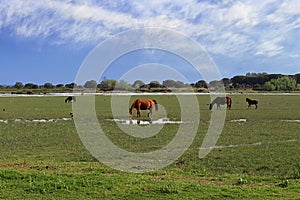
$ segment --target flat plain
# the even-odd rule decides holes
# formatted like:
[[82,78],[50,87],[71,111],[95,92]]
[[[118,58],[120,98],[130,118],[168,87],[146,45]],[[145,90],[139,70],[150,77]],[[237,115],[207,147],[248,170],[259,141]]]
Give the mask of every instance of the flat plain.
[[[59,96],[23,97],[0,97],[0,199],[226,199],[300,199],[300,94],[227,94],[233,99],[232,110],[227,110],[224,127],[217,144],[206,157],[199,159],[198,154],[210,122],[211,112],[207,107],[211,100],[209,95],[197,95],[200,112],[200,120],[197,134],[188,150],[172,164],[160,170],[146,173],[130,173],[110,168],[92,157],[80,140],[72,116],[72,103],[64,103],[64,97]],[[95,110],[99,123],[110,140],[119,147],[134,152],[147,152],[162,148],[170,142],[176,133],[180,124],[164,124],[159,134],[149,138],[136,138],[123,133],[114,119],[128,120],[130,115],[124,114],[113,116],[111,109],[111,95],[96,95],[95,100]],[[180,107],[175,95],[148,95],[140,98],[155,98],[160,105],[166,111],[168,120],[180,121]],[[246,97],[259,100],[258,110],[253,108],[247,109]],[[143,111],[141,120],[148,121],[147,112]],[[153,111],[155,116],[159,116],[159,111]],[[131,102],[139,96],[131,96]],[[129,104],[123,109],[128,112]],[[134,124],[130,126],[147,126]],[[225,105],[220,108],[226,109]]]

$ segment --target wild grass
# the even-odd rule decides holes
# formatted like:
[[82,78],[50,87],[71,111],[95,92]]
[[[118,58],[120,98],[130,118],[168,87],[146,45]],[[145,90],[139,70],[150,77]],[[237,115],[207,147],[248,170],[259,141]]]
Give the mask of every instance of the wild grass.
[[[69,118],[72,111],[71,104],[64,104],[64,97],[0,97],[0,120],[8,120],[7,124],[0,121],[0,199],[222,199],[226,198],[235,199],[298,199],[300,191],[299,165],[300,161],[299,147],[300,143],[300,122],[283,120],[300,120],[300,95],[251,95],[251,98],[259,100],[259,107],[256,111],[252,108],[248,110],[245,100],[246,95],[231,95],[233,102],[232,110],[227,112],[224,128],[215,148],[203,159],[198,159],[198,153],[209,124],[211,111],[208,110],[209,96],[199,96],[200,124],[197,135],[189,149],[176,161],[169,166],[158,171],[139,174],[123,172],[105,166],[92,157],[82,144],[77,133],[73,120],[52,122],[29,122],[24,120]],[[107,120],[113,118],[110,106],[110,96],[97,96],[95,106],[99,122],[108,136],[114,143],[123,148],[135,152],[146,152],[158,149],[167,144],[175,135],[179,125],[167,123],[158,135],[144,139],[138,139],[122,133],[115,122]],[[174,119],[180,119],[180,110],[175,96],[155,96],[156,100],[167,110],[168,117]],[[246,119],[246,122],[231,122],[236,119]],[[142,112],[142,117],[146,120],[146,112]],[[117,118],[129,118],[124,115]]]

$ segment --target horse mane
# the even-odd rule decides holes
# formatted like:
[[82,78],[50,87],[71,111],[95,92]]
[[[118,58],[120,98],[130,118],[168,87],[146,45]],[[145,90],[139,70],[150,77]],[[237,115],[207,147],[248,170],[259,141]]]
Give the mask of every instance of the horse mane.
[[136,99],[132,104],[130,108],[129,109],[129,113],[132,114],[137,102],[140,100],[138,99]]
[[220,97],[218,97],[214,99],[209,105],[209,106],[210,111],[213,107],[215,103],[216,105],[218,101],[219,101]]
[[221,97],[217,97],[211,102],[212,106],[215,104],[217,104],[220,100],[221,99],[223,98]]
[[246,98],[246,101],[249,102],[253,102],[254,104],[254,102],[258,103],[258,101],[253,99]]
[[218,97],[214,99],[211,103],[212,105],[216,104],[216,102],[218,99]]

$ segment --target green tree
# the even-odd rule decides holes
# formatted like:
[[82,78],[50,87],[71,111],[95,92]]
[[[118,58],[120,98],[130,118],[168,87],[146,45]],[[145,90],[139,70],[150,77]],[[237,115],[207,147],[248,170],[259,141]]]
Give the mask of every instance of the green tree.
[[105,79],[107,80],[104,80],[99,84],[97,86],[100,90],[105,91],[109,91],[114,90],[115,87],[117,83],[117,81],[115,80]]
[[224,85],[222,81],[215,80],[210,82],[209,81],[209,86],[215,88],[220,88],[224,87]]
[[97,86],[97,82],[94,80],[89,80],[91,81],[86,81],[85,85],[84,83],[84,88],[96,88]]
[[300,84],[300,73],[296,74],[294,76],[297,82],[297,84]]
[[163,86],[157,81],[152,81],[149,83],[149,87],[152,88],[160,88]]
[[263,87],[264,90],[269,91],[274,91],[276,88],[274,84],[270,81],[269,81],[265,83]]
[[295,79],[288,76],[285,76],[277,79],[279,83],[280,89],[280,90],[284,90],[291,91],[296,89],[297,87],[297,83]]
[[132,88],[133,87],[124,80],[120,80],[120,81],[116,83],[115,88],[116,89],[127,90]]
[[51,84],[53,83],[46,83],[42,86],[47,89],[51,89],[55,87]]
[[31,83],[27,83],[27,85],[26,83],[24,87],[28,89],[37,89],[38,87],[38,85],[36,84]]
[[59,88],[63,88],[64,86],[64,84],[58,84],[54,87]]
[[225,88],[229,88],[231,85],[231,80],[228,78],[223,78],[222,81],[224,85]]
[[68,83],[70,84],[65,84],[65,86],[66,88],[73,89],[73,88],[78,86],[77,85],[76,83]]
[[164,80],[162,84],[164,86],[170,88],[176,87],[176,82],[173,80]]
[[194,87],[199,88],[207,88],[208,87],[206,81],[202,80],[201,80],[197,82],[196,82],[194,86]]
[[282,91],[291,91],[296,89],[297,87],[297,83],[295,79],[288,76],[284,76],[276,79],[272,79],[264,84],[264,89],[268,90],[269,91],[275,91],[273,90]]
[[175,87],[178,88],[183,88],[185,85],[185,83],[181,81],[176,81],[175,83]]
[[145,84],[144,82],[140,80],[136,80],[132,85],[133,88],[137,89],[141,87],[142,85],[146,85]]
[[14,88],[19,89],[23,88],[23,86],[22,82],[16,82],[14,86]]

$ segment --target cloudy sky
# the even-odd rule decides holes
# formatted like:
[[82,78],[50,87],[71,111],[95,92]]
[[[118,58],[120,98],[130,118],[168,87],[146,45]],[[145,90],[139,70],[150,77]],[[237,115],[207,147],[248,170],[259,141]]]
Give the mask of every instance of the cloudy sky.
[[[80,66],[92,50],[102,42],[122,32],[140,28],[153,27],[177,31],[198,42],[207,52],[218,68],[222,77],[232,77],[238,74],[244,74],[248,72],[261,72],[291,74],[300,73],[300,0],[172,0],[130,1],[120,0],[113,1],[89,0],[85,1],[75,0],[0,0],[0,84],[11,85],[18,81],[25,83],[31,82],[39,84],[50,82],[55,84],[73,82]],[[113,72],[107,74],[107,78],[115,78]],[[117,73],[117,69],[112,71]]]

